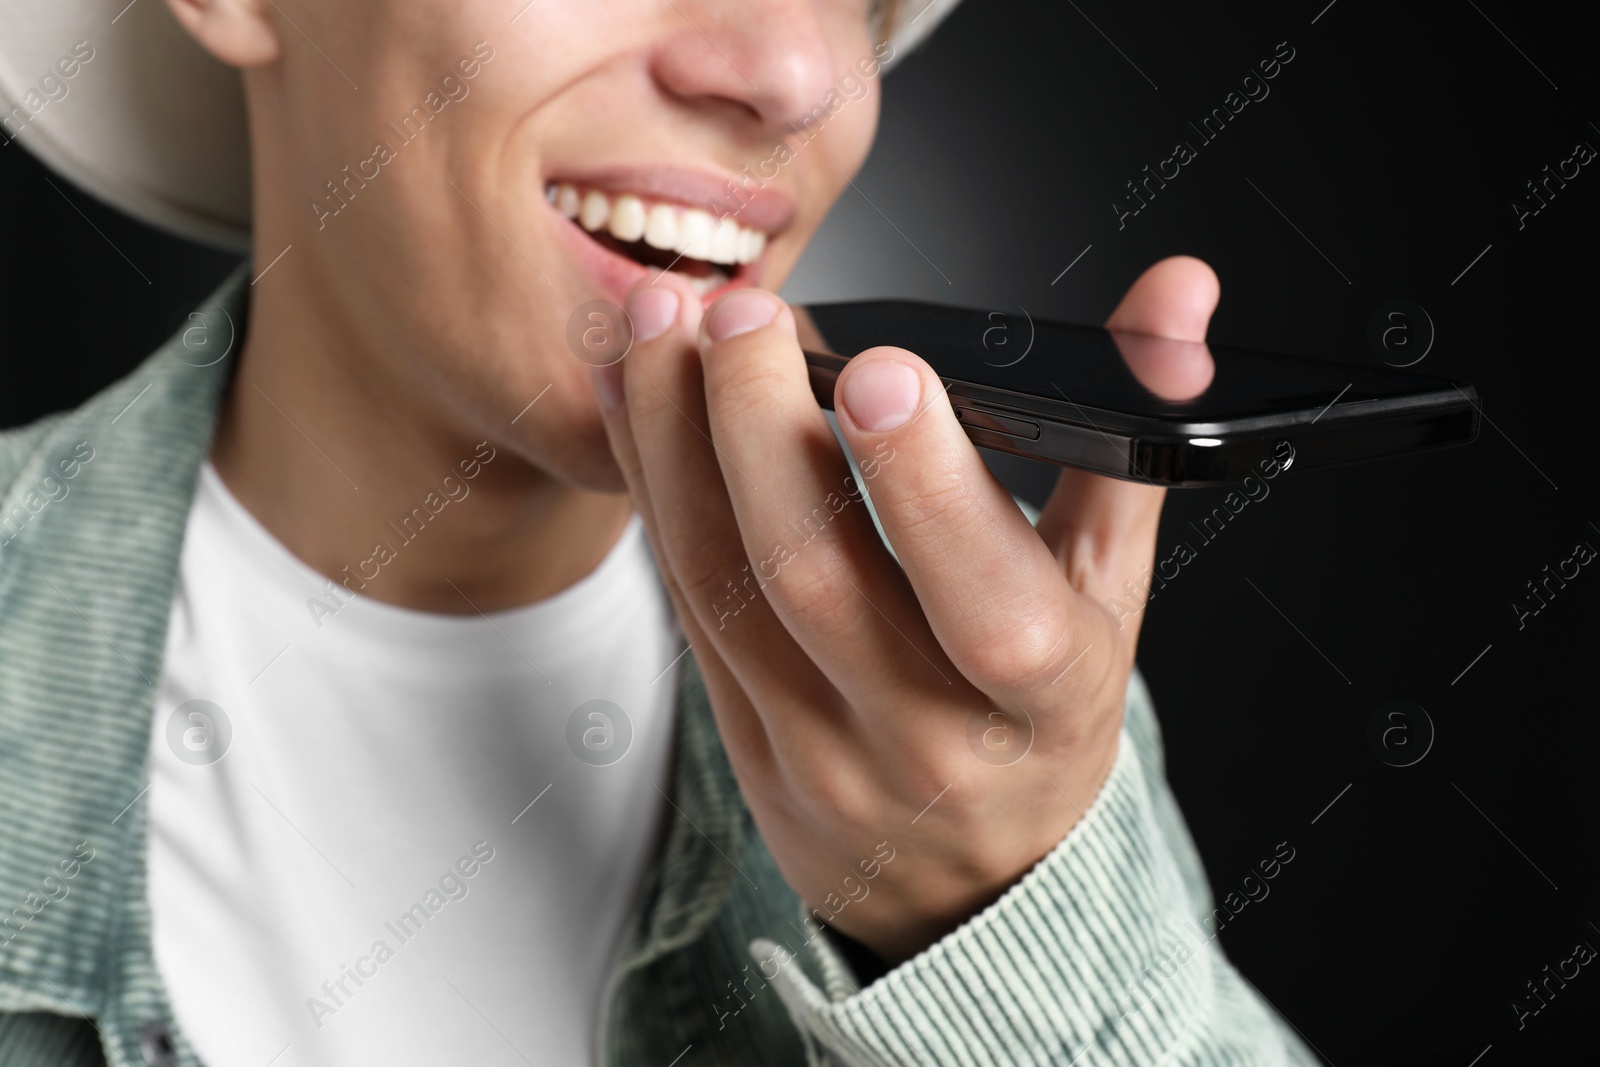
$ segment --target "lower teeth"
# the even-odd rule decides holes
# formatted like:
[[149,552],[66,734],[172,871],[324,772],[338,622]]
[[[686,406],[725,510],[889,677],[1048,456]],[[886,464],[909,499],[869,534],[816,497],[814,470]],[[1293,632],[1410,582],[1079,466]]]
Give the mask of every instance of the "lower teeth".
[[[667,270],[685,279],[696,294],[703,297],[729,281],[731,275],[720,266],[703,260],[689,259],[682,253],[675,254],[670,250],[660,250],[640,242],[620,242],[607,233],[590,231],[589,236],[607,249],[652,270]],[[686,269],[677,269],[681,263]]]
[[703,297],[727,282],[727,277],[718,272],[714,272],[705,276],[679,275],[685,278],[693,291],[699,296]]

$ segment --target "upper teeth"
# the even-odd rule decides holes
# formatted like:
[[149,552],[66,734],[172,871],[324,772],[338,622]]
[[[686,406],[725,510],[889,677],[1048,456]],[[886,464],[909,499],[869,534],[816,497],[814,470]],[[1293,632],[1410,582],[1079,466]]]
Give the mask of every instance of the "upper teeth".
[[564,183],[547,185],[546,196],[565,217],[575,219],[586,231],[608,230],[616,239],[630,242],[642,239],[655,248],[668,249],[689,257],[720,264],[749,264],[760,257],[768,237],[764,232],[738,224],[730,217],[717,218],[706,211],[663,202],[648,202],[633,194],[610,195],[594,188],[581,193],[574,185]]

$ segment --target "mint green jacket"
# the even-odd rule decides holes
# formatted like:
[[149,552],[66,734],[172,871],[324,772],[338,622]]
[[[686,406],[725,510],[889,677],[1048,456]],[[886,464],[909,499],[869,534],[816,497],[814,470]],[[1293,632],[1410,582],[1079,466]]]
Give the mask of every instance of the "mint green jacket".
[[[595,1040],[603,1067],[725,1067],[731,1065],[1301,1064],[1317,1062],[1224,957],[1214,937],[1218,922],[1197,854],[1165,780],[1157,723],[1142,678],[1132,677],[1118,757],[1100,794],[1067,838],[999,900],[924,952],[862,988],[828,933],[820,931],[780,875],[736,788],[693,657],[686,657],[677,701],[671,818],[638,893],[611,969]],[[153,959],[146,891],[145,805],[147,749],[187,514],[234,358],[207,365],[181,334],[82,407],[0,436],[0,1063],[7,1067],[199,1064],[177,1024]],[[241,270],[203,308],[213,352],[224,343],[223,316],[242,332],[249,289]]]

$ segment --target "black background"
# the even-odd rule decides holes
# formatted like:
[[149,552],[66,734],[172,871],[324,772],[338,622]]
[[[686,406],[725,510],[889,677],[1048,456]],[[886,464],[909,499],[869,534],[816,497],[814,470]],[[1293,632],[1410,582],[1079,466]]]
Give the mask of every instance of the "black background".
[[[1369,2],[1027,5],[1009,0],[968,0],[925,48],[888,76],[880,142],[785,292],[798,299],[910,296],[1100,323],[1144,266],[1174,252],[1204,257],[1223,279],[1211,340],[1375,367],[1367,320],[1385,302],[1403,298],[1426,309],[1438,336],[1417,370],[1474,383],[1489,421],[1475,445],[1448,453],[1282,476],[1208,545],[1186,526],[1220,502],[1221,490],[1172,492],[1158,552],[1187,539],[1198,554],[1152,603],[1140,653],[1165,729],[1171,776],[1220,898],[1287,840],[1296,857],[1221,934],[1237,965],[1331,1063],[1594,1063],[1600,963],[1590,964],[1519,1031],[1511,1001],[1582,940],[1600,949],[1594,674],[1600,565],[1589,565],[1520,630],[1511,600],[1582,540],[1600,549],[1592,428],[1600,161],[1590,164],[1520,230],[1510,205],[1525,182],[1600,137],[1594,33],[1578,7],[1466,1],[1405,8]],[[86,399],[161,342],[235,261],[122,219],[12,146],[0,148],[0,425],[14,425]],[[1397,697],[1426,707],[1437,735],[1422,761],[1401,769],[1381,763],[1366,737],[1373,710]],[[1285,40],[1296,56],[1212,144],[1201,146],[1189,127]],[[1119,231],[1111,201],[1182,138],[1199,156]],[[1007,480],[1038,500],[1053,472],[1006,462]]]

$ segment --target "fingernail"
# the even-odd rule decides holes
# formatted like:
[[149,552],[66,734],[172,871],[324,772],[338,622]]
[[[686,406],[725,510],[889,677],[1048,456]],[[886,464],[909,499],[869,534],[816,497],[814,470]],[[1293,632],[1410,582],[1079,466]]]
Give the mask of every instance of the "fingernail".
[[608,414],[618,409],[623,401],[623,391],[621,363],[620,362],[591,368],[591,375],[593,387],[602,410]]
[[711,313],[707,326],[708,334],[713,341],[721,341],[760,328],[772,322],[778,311],[777,298],[763,291],[754,289],[737,290],[718,301]]
[[665,332],[676,319],[680,302],[678,294],[670,288],[657,288],[653,286],[645,286],[635,290],[627,299],[626,311],[630,321],[635,341],[649,341]]
[[895,429],[904,423],[918,407],[921,390],[920,378],[914,369],[893,358],[879,358],[857,368],[847,377],[842,390],[843,403],[851,419],[859,428],[871,432],[881,432]]

